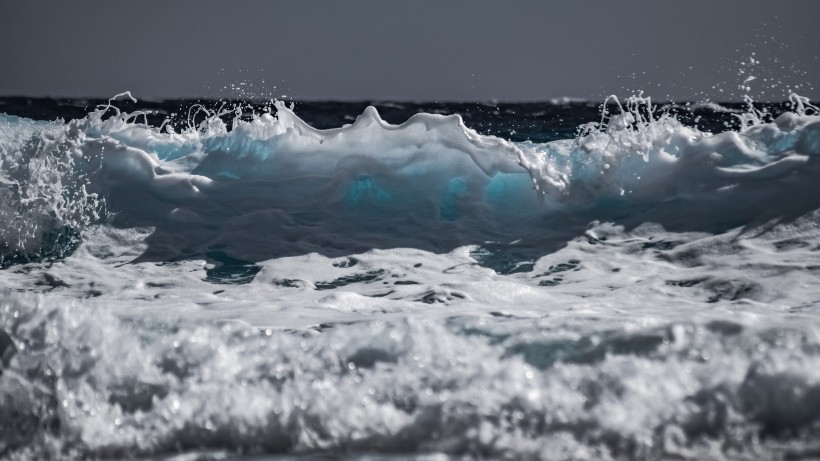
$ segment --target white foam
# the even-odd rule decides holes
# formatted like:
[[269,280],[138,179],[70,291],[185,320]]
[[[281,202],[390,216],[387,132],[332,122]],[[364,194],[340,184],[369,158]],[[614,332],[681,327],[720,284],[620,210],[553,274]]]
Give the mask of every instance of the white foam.
[[[419,114],[401,125],[386,124],[371,107],[349,127],[315,131],[280,103],[276,113],[226,126],[217,116],[177,133],[135,122],[133,114],[102,115],[106,107],[77,122],[45,124],[6,116],[0,117],[1,192],[11,199],[0,206],[19,226],[4,226],[0,235],[19,252],[43,247],[47,231],[68,226],[83,234],[77,249],[45,261],[17,260],[0,274],[0,454],[15,459],[158,456],[185,451],[259,453],[445,453],[457,456],[516,459],[809,458],[818,450],[814,436],[820,423],[818,248],[820,121],[805,100],[795,99],[795,110],[767,123],[751,118],[741,131],[713,135],[692,129],[665,115],[647,115],[646,100],[634,99],[617,115],[587,126],[580,138],[539,145],[477,135],[458,118]],[[20,186],[30,187],[31,195],[14,195]]]

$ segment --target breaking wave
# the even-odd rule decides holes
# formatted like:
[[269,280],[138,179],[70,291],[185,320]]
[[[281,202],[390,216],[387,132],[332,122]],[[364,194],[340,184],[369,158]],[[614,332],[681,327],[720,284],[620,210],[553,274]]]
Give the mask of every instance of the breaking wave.
[[370,106],[349,125],[323,130],[312,128],[281,102],[252,114],[242,106],[214,111],[192,106],[187,123],[149,125],[147,112],[122,113],[111,101],[78,120],[41,122],[0,114],[0,417],[0,457],[13,460],[166,457],[183,452],[210,459],[259,454],[442,457],[481,459],[813,459],[820,453],[820,325],[817,320],[820,249],[820,110],[794,94],[790,110],[773,116],[754,108],[730,113],[715,107],[698,108],[736,117],[741,128],[716,134],[696,129],[644,98],[609,99],[599,120],[581,126],[576,137],[544,143],[508,140],[470,130],[458,115],[416,114],[398,126],[387,122]]
[[820,116],[808,100],[792,95],[793,110],[767,122],[753,108],[738,116],[744,124],[740,130],[714,134],[687,127],[670,114],[657,112],[649,99],[632,97],[613,115],[583,126],[577,138],[546,143],[512,142],[474,132],[456,115],[417,114],[399,126],[382,121],[374,107],[368,107],[351,125],[329,130],[314,130],[282,102],[247,121],[240,118],[242,108],[212,112],[196,106],[191,119],[204,112],[204,120],[175,130],[170,123],[156,128],[138,121],[146,113],[120,113],[111,102],[77,121],[46,123],[0,115],[1,188],[0,214],[11,224],[2,228],[4,264],[42,255],[59,255],[89,224],[106,220],[120,227],[155,227],[145,258],[168,260],[200,256],[217,247],[233,258],[249,261],[313,252],[338,255],[375,248],[408,247],[445,251],[468,244],[522,240],[543,246],[544,229],[557,229],[578,217],[614,220],[625,214],[675,227],[674,214],[694,213],[700,231],[722,230],[784,211],[797,216],[817,206],[816,157],[820,149]]

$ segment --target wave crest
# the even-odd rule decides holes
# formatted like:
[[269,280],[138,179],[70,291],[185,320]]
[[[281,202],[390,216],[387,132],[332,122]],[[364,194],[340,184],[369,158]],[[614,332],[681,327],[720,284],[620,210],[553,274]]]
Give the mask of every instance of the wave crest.
[[[149,257],[163,260],[204,254],[214,247],[225,248],[229,256],[243,260],[327,250],[327,229],[332,229],[347,246],[339,252],[401,246],[446,251],[460,245],[533,237],[560,224],[553,216],[571,214],[579,219],[615,219],[637,209],[653,214],[642,219],[669,225],[670,214],[692,211],[705,232],[716,226],[741,225],[759,217],[760,209],[775,210],[785,196],[801,196],[789,212],[798,215],[815,208],[817,155],[820,150],[820,116],[807,100],[793,95],[794,110],[768,121],[752,110],[743,116],[743,129],[714,134],[688,127],[667,113],[657,111],[648,98],[630,97],[613,116],[604,111],[600,122],[583,125],[577,138],[540,144],[514,143],[468,129],[458,115],[416,114],[399,126],[387,123],[369,106],[351,125],[325,130],[313,129],[282,102],[244,121],[242,107],[213,111],[197,108],[187,126],[178,131],[167,124],[157,127],[137,122],[145,112],[122,113],[109,103],[79,121],[43,123],[3,115],[1,144],[4,205],[0,209],[14,224],[3,229],[4,259],[49,253],[48,248],[59,248],[63,232],[80,233],[90,224],[110,216],[116,225],[155,227]],[[453,236],[437,244],[422,236],[431,232]],[[385,232],[387,217],[402,216],[402,223]],[[196,124],[192,121],[204,111],[205,119]],[[222,117],[234,115],[229,127]],[[730,217],[717,223],[714,215]],[[762,200],[755,209],[748,202]]]

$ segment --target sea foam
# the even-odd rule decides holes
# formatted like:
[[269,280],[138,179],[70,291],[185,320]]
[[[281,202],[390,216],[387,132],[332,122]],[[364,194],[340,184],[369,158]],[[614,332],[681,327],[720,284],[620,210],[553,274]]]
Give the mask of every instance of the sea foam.
[[640,98],[631,98],[618,110],[582,127],[577,138],[544,143],[513,142],[475,132],[457,116],[418,114],[399,126],[387,123],[370,107],[350,125],[328,130],[313,129],[282,103],[249,118],[241,110],[199,111],[200,123],[149,126],[141,113],[121,113],[110,103],[73,122],[42,122],[0,115],[0,210],[3,266],[0,288],[0,456],[18,460],[171,456],[196,452],[206,459],[235,454],[366,454],[515,459],[811,459],[819,450],[815,435],[820,428],[820,297],[815,285],[820,261],[818,166],[820,123],[817,108],[795,95],[792,110],[770,120],[752,109],[739,115],[742,128],[715,134],[692,128]]

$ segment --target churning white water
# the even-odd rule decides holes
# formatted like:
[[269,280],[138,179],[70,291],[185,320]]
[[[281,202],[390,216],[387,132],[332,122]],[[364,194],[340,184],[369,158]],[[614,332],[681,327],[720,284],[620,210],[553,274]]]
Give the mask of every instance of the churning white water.
[[488,459],[808,459],[820,455],[820,120],[817,107],[793,94],[791,110],[771,119],[753,109],[741,114],[742,128],[717,134],[700,131],[655,108],[648,99],[630,98],[612,115],[583,126],[577,138],[543,143],[515,142],[476,133],[456,115],[417,114],[399,126],[386,123],[371,106],[350,125],[328,130],[315,130],[282,103],[247,120],[209,111],[199,125],[153,127],[111,105],[72,121],[41,122],[0,114],[0,423],[0,456],[8,459],[162,457],[194,452],[206,458],[242,455],[449,456]]

